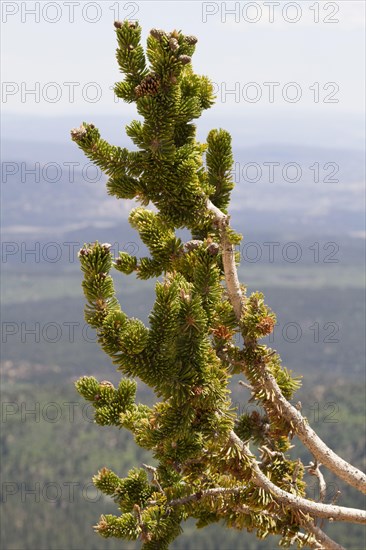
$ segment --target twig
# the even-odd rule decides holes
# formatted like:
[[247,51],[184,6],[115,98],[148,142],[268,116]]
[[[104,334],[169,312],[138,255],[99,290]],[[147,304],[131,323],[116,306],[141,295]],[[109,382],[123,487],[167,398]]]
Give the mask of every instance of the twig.
[[279,456],[284,458],[284,456],[283,452],[279,451],[273,451],[266,446],[267,445],[262,445],[259,449],[261,452],[262,450],[264,451],[271,457]]
[[157,471],[158,470],[154,467],[143,463],[142,465],[148,472],[152,473],[152,483],[156,485],[159,491],[160,492],[164,494],[166,493],[164,491],[158,480]]
[[301,464],[301,463],[300,459],[298,459],[292,475],[292,483],[295,484],[296,482],[299,471]]
[[326,497],[326,483],[323,475],[320,470],[320,468],[321,464],[316,461],[315,462],[310,462],[309,466],[307,467],[309,474],[316,476],[318,478],[319,486],[319,501],[323,503]]
[[342,494],[340,490],[337,490],[332,500],[332,504],[336,504],[336,503],[341,495]]
[[299,533],[296,534],[297,538],[302,540],[309,548],[313,548],[317,550],[323,550],[325,547],[321,545],[322,544],[315,539],[311,539],[309,534]]
[[253,392],[253,386],[252,386],[249,384],[241,380],[239,380],[238,384],[242,386],[247,388],[248,389],[252,392]]

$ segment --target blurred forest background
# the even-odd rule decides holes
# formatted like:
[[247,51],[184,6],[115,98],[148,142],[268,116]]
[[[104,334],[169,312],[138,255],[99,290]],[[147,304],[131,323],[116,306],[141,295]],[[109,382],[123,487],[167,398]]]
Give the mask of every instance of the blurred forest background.
[[[131,468],[153,460],[137,447],[125,431],[94,426],[90,409],[75,393],[72,383],[83,374],[118,382],[118,374],[94,341],[94,335],[83,320],[83,299],[77,251],[87,241],[111,242],[113,249],[145,254],[145,249],[126,220],[132,205],[107,196],[104,176],[90,168],[71,144],[27,143],[8,141],[5,148],[2,194],[5,205],[2,221],[2,390],[1,447],[2,457],[1,546],[7,549],[138,549],[139,544],[101,539],[92,530],[100,514],[118,512],[113,502],[97,494],[90,481],[99,468],[109,466],[122,476]],[[364,371],[365,345],[363,167],[363,154],[357,150],[266,147],[234,149],[236,187],[233,193],[232,224],[242,234],[240,276],[250,291],[261,290],[278,317],[278,325],[269,344],[280,352],[285,366],[304,376],[302,388],[297,395],[311,424],[332,448],[359,467],[365,468],[364,445],[365,428]],[[274,539],[259,541],[253,534],[231,531],[218,524],[198,532],[190,521],[172,548],[189,550],[270,549],[275,547]],[[139,281],[115,272],[115,280],[123,310],[147,322],[154,295],[154,281]],[[347,549],[364,549],[364,528],[337,524],[328,529]],[[362,506],[364,499],[329,476],[327,502],[337,497],[341,505]],[[246,394],[234,376],[231,384],[232,400],[240,415],[246,406]],[[301,181],[290,182],[281,177],[282,166],[294,160],[302,167]],[[265,161],[277,162],[280,168],[273,183],[266,174]],[[139,383],[138,400],[148,404],[154,399],[149,390]],[[264,173],[260,181],[251,181],[255,175],[248,163],[260,165]],[[338,166],[335,181],[327,182],[330,161]],[[312,167],[315,161],[320,165],[320,181],[315,182]],[[317,498],[316,481],[310,477],[310,497]],[[65,159],[77,163],[72,177]],[[26,172],[35,167],[34,158],[40,163],[34,174]]]

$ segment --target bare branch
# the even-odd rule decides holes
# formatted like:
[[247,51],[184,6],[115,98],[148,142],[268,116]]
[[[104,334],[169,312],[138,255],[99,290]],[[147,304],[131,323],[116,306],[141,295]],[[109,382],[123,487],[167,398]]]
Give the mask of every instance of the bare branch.
[[345,548],[334,541],[321,529],[313,523],[310,522],[303,526],[310,532],[314,535],[319,544],[317,548],[329,550],[345,550]]
[[229,220],[228,216],[224,214],[208,199],[206,204],[208,209],[214,214],[215,220],[221,231],[221,246],[225,277],[229,298],[234,310],[237,319],[240,319],[243,311],[244,299],[240,286],[235,261],[235,247],[231,243],[228,237],[226,228],[227,228]]
[[[301,525],[303,528],[313,535],[313,538],[309,537],[309,534],[302,533],[300,532],[296,534],[296,537],[306,543],[307,546],[318,550],[346,550],[334,541],[312,522],[302,520]],[[253,512],[248,505],[241,504],[233,507],[233,511],[245,514],[250,514]],[[279,519],[279,516],[270,513],[264,510],[259,513],[265,516],[270,516]]]
[[[207,497],[212,497],[220,495],[227,495],[238,494],[246,487],[237,487],[227,488],[219,487],[197,492],[187,496],[172,500],[167,502],[166,506],[170,507],[181,506],[191,502],[195,502]],[[344,548],[336,543],[319,528],[315,526],[313,522],[305,520],[301,522],[304,528],[315,536],[317,542],[306,540],[310,547],[326,550],[345,550]],[[253,512],[248,505],[241,504],[233,509],[235,511],[240,513],[249,514],[253,513]],[[260,511],[259,513],[267,516],[270,515],[274,515],[266,511]],[[306,535],[299,533],[297,537],[307,539]],[[149,501],[150,506],[158,503],[157,501]]]
[[[344,521],[353,523],[366,524],[366,513],[362,510],[337,506],[314,502],[289,493],[281,489],[271,482],[267,477],[260,469],[256,461],[251,459],[252,471],[252,479],[254,483],[269,492],[275,497],[277,501],[293,509],[302,511],[313,516],[327,519],[331,521]],[[230,435],[231,442],[237,446],[248,456],[252,456],[248,446],[231,430]]]
[[[274,404],[279,412],[293,427],[295,432],[304,445],[309,449],[315,458],[344,481],[362,492],[366,494],[366,475],[358,469],[351,465],[336,454],[324,443],[310,426],[300,412],[285,399],[275,379],[264,365],[263,367],[263,376],[266,389],[275,396]],[[213,213],[217,224],[221,230],[221,246],[227,291],[237,319],[240,320],[245,307],[245,299],[241,290],[236,268],[234,247],[230,242],[227,233],[227,229],[229,218],[218,209],[211,201],[207,200],[206,204],[209,211]]]
[[284,397],[273,375],[262,365],[262,372],[265,388],[274,394],[274,399],[272,404],[277,410],[292,426],[296,434],[305,446],[309,449],[316,459],[343,480],[360,491],[366,494],[366,475],[340,457],[322,441],[316,433],[309,425],[307,421],[296,408],[291,405]]
[[[301,524],[303,528],[313,535],[314,538],[309,538],[309,535],[302,533],[297,533],[296,537],[304,541],[309,548],[314,548],[320,550],[345,550],[342,546],[338,544],[334,541],[312,522],[303,520],[302,519]],[[242,504],[241,505],[235,506],[233,510],[240,513],[248,514],[253,513],[249,506]],[[260,512],[265,516],[271,516],[276,518],[280,517],[265,511]]]
[[[286,492],[272,483],[260,469],[256,461],[252,458],[251,462],[253,474],[253,480],[255,484],[261,487],[273,495],[277,501],[293,509],[302,511],[313,516],[323,518],[334,521],[345,521],[362,524],[366,524],[366,513],[361,510],[319,503],[308,500]],[[246,487],[233,487],[229,488],[217,487],[194,493],[190,495],[169,501],[167,505],[172,507],[186,504],[190,502],[197,501],[205,497],[240,493]],[[229,433],[231,442],[242,450],[247,456],[252,456],[249,449],[239,437],[233,431]],[[150,501],[150,505],[157,504],[157,501]]]

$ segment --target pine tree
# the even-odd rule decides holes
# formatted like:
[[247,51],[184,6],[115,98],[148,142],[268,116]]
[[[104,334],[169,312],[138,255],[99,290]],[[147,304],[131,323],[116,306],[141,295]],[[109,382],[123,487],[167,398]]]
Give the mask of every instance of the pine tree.
[[[248,296],[237,276],[237,246],[242,238],[230,226],[228,207],[233,187],[231,137],[224,129],[210,131],[205,144],[197,142],[194,120],[214,103],[213,88],[208,78],[194,73],[191,60],[198,40],[179,31],[151,30],[144,53],[138,22],[115,22],[118,46],[116,57],[124,79],[115,85],[116,96],[135,105],[142,120],[134,120],[125,130],[137,148],[131,150],[107,144],[93,124],[84,123],[70,134],[86,155],[108,175],[107,192],[119,199],[136,199],[143,205],[132,210],[128,219],[151,254],[141,258],[122,252],[114,259],[110,244],[88,243],[79,251],[86,300],[85,319],[97,334],[99,344],[124,376],[116,389],[111,383],[84,376],[75,384],[79,393],[95,407],[95,423],[130,429],[138,446],[151,451],[157,465],[132,469],[125,479],[105,467],[93,478],[97,488],[114,499],[119,508],[119,515],[103,515],[95,529],[101,535],[142,541],[144,550],[167,548],[181,532],[181,522],[192,516],[200,527],[223,520],[226,526],[255,532],[258,537],[281,535],[281,546],[341,548],[316,525],[317,518],[365,523],[363,511],[312,501],[306,496],[305,465],[289,453],[296,435],[314,455],[313,472],[323,484],[320,463],[353,486],[366,492],[366,477],[327,448],[290,400],[301,383],[281,364],[279,355],[259,341],[273,331],[276,319],[259,291]],[[110,273],[113,268],[127,275],[135,272],[139,279],[157,278],[156,299],[146,327],[140,320],[126,316],[118,302]],[[238,417],[230,399],[229,381],[232,374],[243,374],[257,411]],[[136,402],[136,378],[153,388],[157,401],[152,408]],[[193,239],[184,243],[175,233],[183,227],[189,230]],[[236,344],[235,336],[241,335],[245,345],[241,347]]]

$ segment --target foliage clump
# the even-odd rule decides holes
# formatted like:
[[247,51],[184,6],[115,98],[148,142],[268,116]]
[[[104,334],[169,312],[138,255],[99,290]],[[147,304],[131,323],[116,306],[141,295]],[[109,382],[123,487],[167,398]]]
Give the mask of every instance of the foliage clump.
[[[125,129],[136,148],[131,150],[107,144],[93,124],[85,123],[71,132],[72,138],[88,157],[108,175],[107,192],[119,199],[135,199],[142,204],[131,212],[129,221],[149,250],[149,256],[140,258],[121,251],[115,259],[108,244],[90,243],[81,248],[79,255],[84,277],[83,287],[86,299],[85,319],[96,330],[99,343],[124,377],[117,388],[108,382],[85,376],[76,383],[77,391],[95,406],[95,422],[130,429],[138,445],[151,451],[158,467],[132,470],[125,479],[104,467],[94,478],[95,486],[115,500],[121,515],[103,515],[95,528],[101,536],[143,540],[143,549],[165,549],[181,532],[181,522],[189,517],[196,518],[199,528],[222,519],[227,526],[254,531],[261,539],[270,534],[281,535],[283,546],[307,544],[309,537],[298,534],[305,515],[288,509],[277,501],[270,492],[258,486],[253,475],[253,455],[234,443],[230,435],[234,430],[240,438],[256,447],[262,470],[278,487],[294,495],[304,496],[303,467],[287,455],[293,434],[291,423],[278,416],[273,406],[273,396],[265,389],[263,365],[270,371],[286,398],[290,399],[299,385],[281,365],[278,354],[257,341],[270,334],[275,324],[275,316],[265,304],[263,294],[255,293],[247,298],[242,288],[245,306],[238,320],[224,283],[225,271],[223,255],[241,239],[228,225],[223,242],[223,226],[214,215],[215,209],[226,216],[233,187],[231,137],[225,130],[211,130],[205,144],[197,141],[194,121],[214,103],[213,89],[208,77],[194,74],[191,61],[198,40],[179,31],[150,30],[145,53],[141,45],[141,29],[138,23],[115,22],[118,46],[117,61],[125,79],[115,85],[115,94],[129,103],[135,102],[140,119],[131,122]],[[144,279],[162,277],[156,285],[156,299],[147,326],[124,313],[116,298],[111,273],[112,269]],[[231,375],[244,372],[252,388],[252,400],[263,407],[249,415],[245,414],[236,419],[228,387]],[[136,378],[153,388],[158,400],[152,408],[135,402]],[[187,228],[193,238],[185,243],[175,235],[178,228]],[[234,342],[239,333],[246,345],[241,349]]]

